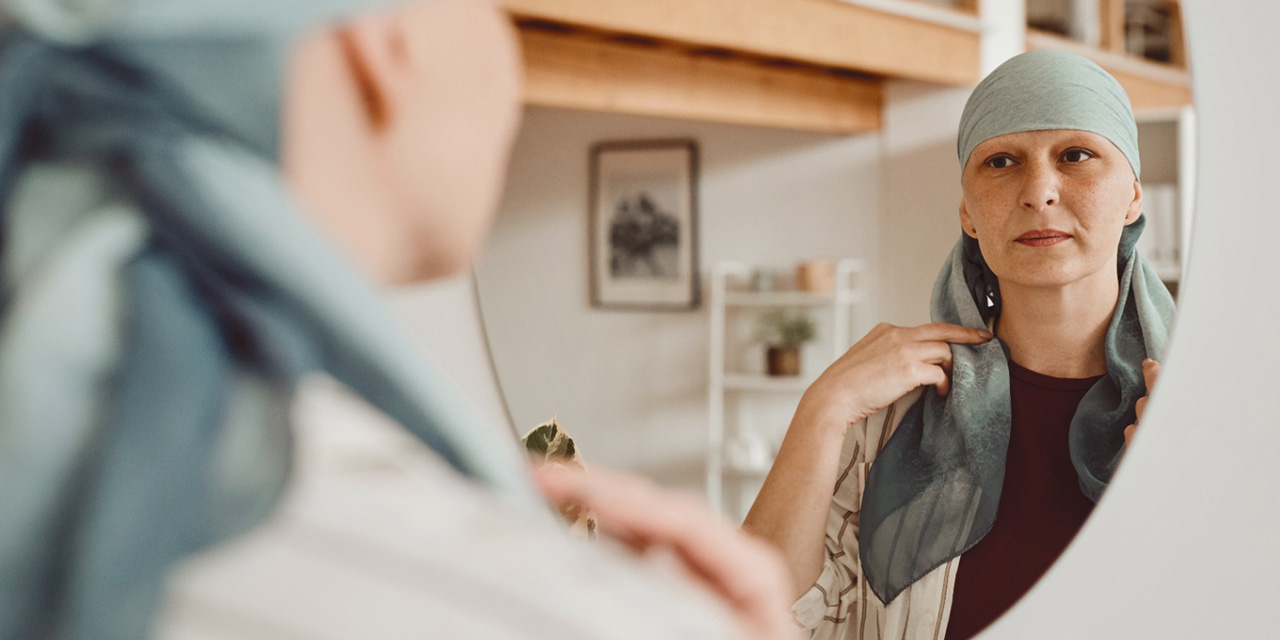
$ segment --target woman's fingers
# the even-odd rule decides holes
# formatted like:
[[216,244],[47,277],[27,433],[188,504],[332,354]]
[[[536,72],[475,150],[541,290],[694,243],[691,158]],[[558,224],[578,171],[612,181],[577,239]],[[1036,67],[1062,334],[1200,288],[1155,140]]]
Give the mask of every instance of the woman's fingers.
[[1141,420],[1149,397],[1155,385],[1160,366],[1157,361],[1148,358],[1143,361],[1142,367],[1144,380],[1148,394],[1136,401],[1135,406],[1136,419]]
[[944,397],[949,393],[953,360],[952,343],[967,344],[981,344],[987,342],[994,336],[988,332],[958,325],[943,323],[933,323],[916,327],[913,331],[914,337],[923,340],[917,344],[923,361],[936,366],[926,372],[930,380],[920,381],[920,384],[934,384],[939,395]]
[[663,545],[670,546],[700,574],[718,583],[726,579],[728,588],[747,580],[734,563],[734,549],[740,549],[743,542],[729,525],[716,519],[699,507],[692,498],[664,492],[647,482],[597,469],[589,475],[566,470],[540,471],[537,477],[545,492],[553,501],[579,502],[596,512],[601,527],[630,539],[632,546]]
[[940,381],[934,384],[937,395],[944,397],[949,393],[950,383],[950,377],[948,372],[944,371]]
[[621,538],[634,549],[665,548],[674,553],[687,571],[699,579],[738,613],[741,621],[759,637],[777,638],[794,636],[788,610],[787,578],[784,565],[771,548],[740,533],[726,522],[714,517],[694,499],[662,490],[648,482],[596,469],[590,476],[573,470],[541,468],[535,471],[535,476],[547,496],[555,503],[571,502],[582,504],[596,512],[601,529]]
[[[1144,380],[1148,394],[1140,398],[1135,403],[1135,419],[1140,422],[1144,413],[1150,395],[1155,385],[1160,369],[1160,363],[1149,358],[1143,360],[1142,367]],[[1136,433],[1137,423],[1126,426],[1124,433],[1125,446],[1128,447]]]
[[913,339],[921,341],[938,341],[951,343],[972,344],[980,344],[988,341],[994,336],[989,332],[959,325],[944,323],[929,323],[909,330]]
[[920,386],[935,385],[940,396],[949,394],[953,344],[983,344],[994,337],[984,330],[947,323],[933,323],[912,327],[901,327],[885,324],[878,325],[826,369],[806,392],[801,404],[804,414],[823,416],[822,422],[847,426],[867,417]]
[[1149,358],[1144,360],[1142,364],[1144,381],[1147,389],[1147,393],[1150,394],[1156,382],[1160,369],[1160,365],[1158,361]]
[[931,385],[935,386],[939,395],[945,396],[949,391],[949,376],[942,366],[937,364],[919,363],[912,366],[912,374],[915,378],[915,385],[911,388],[927,385]]
[[931,384],[936,385],[939,396],[945,396],[949,391],[953,359],[953,354],[949,343],[937,341],[915,343],[910,351],[910,359],[933,366],[919,370],[922,376],[915,381],[919,385]]

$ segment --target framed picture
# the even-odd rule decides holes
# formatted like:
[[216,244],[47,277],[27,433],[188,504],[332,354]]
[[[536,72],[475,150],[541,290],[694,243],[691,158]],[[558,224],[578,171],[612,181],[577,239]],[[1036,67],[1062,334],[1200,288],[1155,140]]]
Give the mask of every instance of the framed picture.
[[692,139],[597,143],[592,149],[589,218],[591,299],[594,307],[648,310],[693,310],[699,303],[697,207],[698,149]]

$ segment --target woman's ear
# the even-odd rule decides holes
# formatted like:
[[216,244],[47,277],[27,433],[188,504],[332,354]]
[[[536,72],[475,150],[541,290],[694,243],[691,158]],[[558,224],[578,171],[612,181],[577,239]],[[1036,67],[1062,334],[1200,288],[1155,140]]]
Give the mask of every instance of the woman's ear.
[[1125,227],[1136,221],[1141,215],[1143,211],[1143,195],[1140,181],[1134,180],[1134,198],[1131,202],[1125,216]]
[[970,237],[976,239],[976,228],[973,223],[971,218],[967,211],[966,204],[962,198],[959,208],[960,219],[963,232]]
[[350,21],[338,28],[338,37],[349,72],[362,99],[371,129],[380,130],[394,120],[402,103],[400,99],[406,75],[406,60],[404,35],[392,20],[362,17]]

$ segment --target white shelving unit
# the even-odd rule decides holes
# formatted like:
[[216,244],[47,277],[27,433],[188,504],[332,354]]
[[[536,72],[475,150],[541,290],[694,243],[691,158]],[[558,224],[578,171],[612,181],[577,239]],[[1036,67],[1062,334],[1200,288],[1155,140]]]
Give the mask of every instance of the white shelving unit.
[[1196,130],[1194,109],[1190,106],[1174,109],[1150,110],[1136,114],[1139,134],[1139,152],[1142,158],[1145,207],[1148,220],[1139,249],[1168,285],[1179,283],[1185,276],[1192,224],[1195,189]]
[[725,513],[725,490],[727,484],[763,480],[772,461],[773,451],[762,464],[746,466],[734,464],[726,455],[726,444],[733,438],[742,435],[737,424],[727,425],[726,404],[730,396],[746,394],[778,394],[798,398],[812,381],[807,375],[783,377],[728,371],[727,350],[730,339],[727,328],[728,308],[765,311],[780,308],[803,308],[831,314],[829,343],[831,360],[842,355],[853,342],[854,309],[865,301],[862,279],[865,273],[864,264],[860,260],[844,259],[837,263],[835,290],[826,294],[795,291],[756,291],[734,290],[731,283],[747,283],[752,275],[753,266],[741,261],[722,261],[713,267],[710,294],[710,348],[709,437],[706,472],[708,502],[716,512]]

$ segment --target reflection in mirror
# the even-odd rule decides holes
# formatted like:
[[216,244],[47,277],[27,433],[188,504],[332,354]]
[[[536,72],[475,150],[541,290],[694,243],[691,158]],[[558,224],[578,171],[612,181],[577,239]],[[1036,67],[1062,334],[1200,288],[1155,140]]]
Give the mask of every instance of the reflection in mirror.
[[[491,244],[478,270],[481,302],[500,380],[518,430],[557,416],[590,461],[643,473],[664,484],[706,490],[709,503],[783,551],[792,572],[800,620],[831,637],[851,602],[828,603],[821,593],[851,593],[842,576],[858,576],[869,588],[861,614],[891,625],[915,597],[945,604],[951,638],[975,635],[1030,588],[1079,530],[1132,440],[1159,364],[1172,322],[1172,302],[1185,271],[1194,187],[1194,122],[1185,67],[1140,59],[1113,30],[1110,41],[1080,44],[1033,32],[1032,70],[1007,87],[983,90],[966,113],[972,90],[899,79],[883,83],[882,126],[874,133],[838,136],[543,108],[529,108]],[[705,302],[691,313],[594,309],[589,296],[590,215],[588,149],[601,141],[693,138],[702,152],[697,184],[700,269]],[[798,346],[798,373],[784,376],[779,346]],[[1037,94],[1056,80],[1075,89]],[[1153,91],[1152,77],[1174,88]]]
[[[840,137],[811,133],[542,108],[528,109],[513,154],[509,179],[495,227],[477,269],[479,296],[497,371],[517,429],[523,432],[555,415],[583,449],[588,463],[642,472],[668,485],[702,491],[705,480],[709,373],[710,265],[736,259],[776,274],[778,287],[785,287],[797,261],[819,257],[875,256],[878,140],[873,136]],[[590,297],[588,201],[591,146],[602,141],[671,139],[692,138],[699,142],[698,225],[702,304],[692,311],[621,311],[593,308]],[[761,438],[774,439],[794,409],[797,394],[788,389],[780,393],[739,394],[741,419],[754,421]],[[744,309],[728,354],[738,371],[764,376],[763,347],[753,341],[760,312]],[[832,355],[829,333],[804,344],[801,377],[813,379]]]

